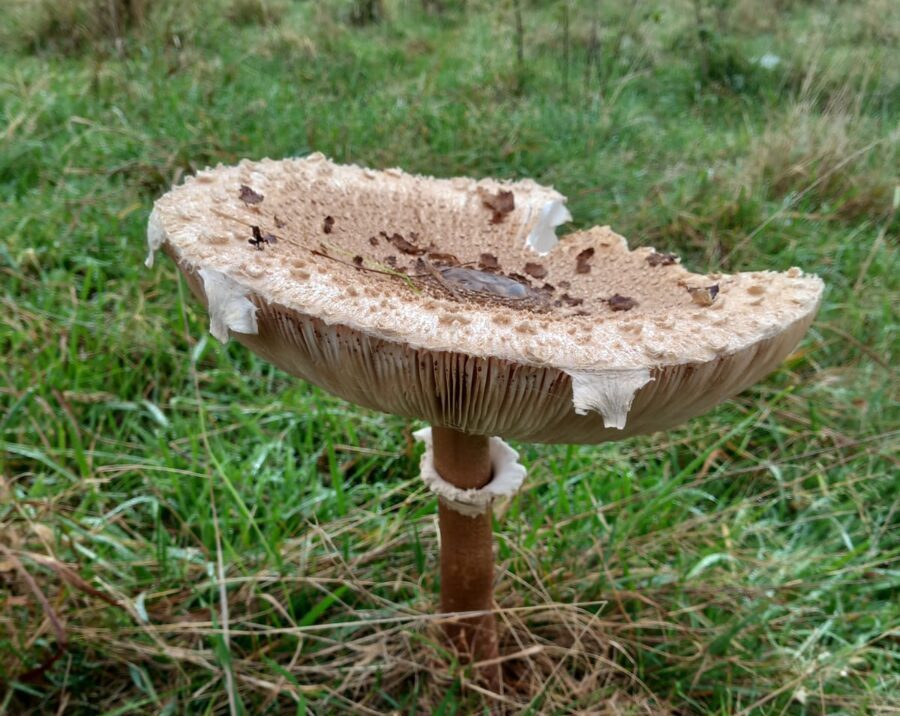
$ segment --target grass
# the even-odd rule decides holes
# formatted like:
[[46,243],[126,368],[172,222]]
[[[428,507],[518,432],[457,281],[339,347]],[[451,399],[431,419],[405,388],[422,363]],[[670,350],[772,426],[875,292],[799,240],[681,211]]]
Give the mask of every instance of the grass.
[[[0,13],[0,448],[0,714],[253,713],[474,713],[494,707],[517,713],[885,714],[900,711],[900,509],[896,380],[899,81],[895,54],[900,25],[895,3],[643,3],[521,2],[524,60],[517,62],[513,4],[386,2],[380,23],[354,26],[352,2],[133,3],[134,16],[103,16],[114,3],[8,3]],[[451,661],[436,625],[436,504],[416,479],[417,459],[406,421],[355,408],[273,369],[239,347],[210,341],[205,317],[166,260],[144,271],[144,230],[153,199],[186,174],[211,163],[315,151],[343,160],[443,175],[531,176],[567,194],[577,227],[608,223],[636,244],[649,243],[711,269],[802,267],[823,277],[829,288],[818,320],[796,353],[766,381],[702,418],[667,434],[593,447],[519,445],[530,472],[525,491],[496,511],[499,606],[509,688],[500,707]],[[73,31],[59,9],[84,17]],[[758,60],[768,52],[779,60],[768,70]]]

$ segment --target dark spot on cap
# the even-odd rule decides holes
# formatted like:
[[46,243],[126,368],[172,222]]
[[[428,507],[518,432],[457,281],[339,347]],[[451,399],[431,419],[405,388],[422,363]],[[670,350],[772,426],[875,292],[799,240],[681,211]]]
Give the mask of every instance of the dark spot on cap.
[[607,301],[612,311],[627,311],[638,305],[637,301],[629,297],[623,296],[619,294],[613,294]]
[[480,255],[478,264],[479,268],[485,271],[500,271],[500,266],[497,257],[489,253],[481,253]]
[[323,224],[323,232],[326,234],[330,234],[332,233],[335,222],[334,218],[330,215],[325,217]]
[[550,293],[551,293],[555,292],[555,288],[552,284],[548,283],[544,283],[540,290]]
[[265,199],[263,195],[258,193],[248,186],[242,184],[240,187],[240,192],[239,196],[240,200],[249,205],[255,205],[261,203]]
[[282,220],[276,215],[275,214],[273,218],[276,228],[283,228],[286,226],[286,222]]
[[374,246],[378,246],[379,245],[379,241],[377,237],[373,236],[368,239],[370,245]]
[[590,262],[595,253],[595,248],[590,247],[580,252],[576,257],[576,273],[581,274],[589,273],[591,269]]
[[647,262],[651,267],[662,266],[668,266],[677,263],[679,257],[672,253],[653,252],[645,257]]
[[537,279],[541,279],[547,276],[547,270],[542,264],[534,262],[527,262],[524,268],[525,273]]
[[567,281],[563,280],[558,283],[558,287],[564,290],[567,290],[571,288],[571,285],[569,281]]
[[397,260],[395,255],[390,255],[385,258],[385,263],[390,266],[395,268],[397,264]]
[[262,251],[267,240],[262,236],[260,227],[256,225],[252,225],[251,228],[252,238],[248,242],[258,250]]
[[352,260],[354,265],[360,268],[363,264],[363,257],[359,255],[355,255]]

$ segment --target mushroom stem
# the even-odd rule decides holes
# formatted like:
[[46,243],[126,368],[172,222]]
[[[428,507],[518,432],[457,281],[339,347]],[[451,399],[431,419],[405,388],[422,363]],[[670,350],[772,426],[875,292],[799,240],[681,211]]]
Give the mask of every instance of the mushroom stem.
[[[492,511],[472,517],[460,514],[439,499],[439,522],[441,538],[441,612],[487,611],[493,609],[493,578]],[[432,427],[434,467],[444,480],[463,489],[484,487],[492,479],[492,472],[488,438],[466,434],[450,428]],[[445,632],[464,662],[495,660],[499,656],[495,616],[489,613],[476,616],[455,618],[445,623]],[[499,690],[501,679],[500,665],[496,662],[482,668],[479,674],[491,689]]]

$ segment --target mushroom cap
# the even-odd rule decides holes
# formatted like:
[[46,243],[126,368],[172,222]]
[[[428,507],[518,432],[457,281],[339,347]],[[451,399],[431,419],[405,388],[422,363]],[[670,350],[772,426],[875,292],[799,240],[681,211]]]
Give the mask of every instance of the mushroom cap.
[[156,201],[148,224],[150,251],[161,248],[177,262],[194,294],[209,307],[212,333],[222,340],[232,337],[278,367],[359,405],[468,432],[536,442],[596,443],[670,428],[715,406],[771,372],[797,344],[812,321],[824,290],[820,279],[798,270],[703,275],[688,272],[674,256],[643,247],[630,251],[625,240],[604,226],[569,234],[556,245],[553,227],[569,218],[561,194],[532,182],[434,178],[334,164],[318,153],[304,159],[247,161],[200,172]]

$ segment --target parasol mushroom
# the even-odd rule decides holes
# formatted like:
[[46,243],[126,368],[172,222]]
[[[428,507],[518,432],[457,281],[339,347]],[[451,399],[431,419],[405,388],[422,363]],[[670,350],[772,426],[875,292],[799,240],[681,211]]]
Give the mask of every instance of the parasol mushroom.
[[555,227],[570,219],[562,194],[532,182],[432,178],[337,164],[316,153],[304,159],[250,162],[202,171],[158,200],[148,220],[149,264],[160,247],[175,260],[195,295],[208,306],[211,333],[222,342],[232,337],[278,367],[359,405],[427,422],[431,426],[414,434],[426,447],[421,463],[422,478],[439,497],[441,548],[441,611],[448,614],[446,632],[463,658],[490,663],[482,672],[489,686],[499,685],[498,647],[493,608],[492,498],[517,492],[526,473],[502,438],[545,443],[598,443],[668,429],[715,406],[772,371],[796,345],[812,321],[822,294],[823,282],[798,270],[702,275],[686,271],[676,256],[646,248],[629,250],[625,240],[604,226],[556,239]]

